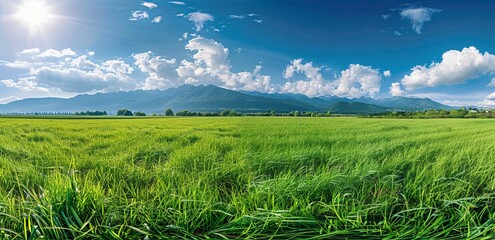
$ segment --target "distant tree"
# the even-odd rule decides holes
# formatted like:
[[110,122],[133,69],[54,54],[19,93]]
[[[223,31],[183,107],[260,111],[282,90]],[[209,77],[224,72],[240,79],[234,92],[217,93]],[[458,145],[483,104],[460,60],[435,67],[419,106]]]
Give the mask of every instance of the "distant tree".
[[176,116],[188,116],[189,115],[189,111],[187,110],[183,110],[178,112],[177,111]]
[[131,111],[127,109],[121,109],[117,111],[117,116],[133,116],[133,115],[132,111]]
[[223,116],[229,116],[230,112],[230,110],[225,110],[221,112],[220,115]]
[[165,116],[174,116],[174,111],[173,113],[172,109],[169,108],[165,110]]
[[140,112],[136,112],[135,111],[134,116],[146,116],[146,113],[139,111]]
[[75,112],[75,115],[92,116],[106,116],[107,114],[107,112],[105,111],[88,111],[84,112]]

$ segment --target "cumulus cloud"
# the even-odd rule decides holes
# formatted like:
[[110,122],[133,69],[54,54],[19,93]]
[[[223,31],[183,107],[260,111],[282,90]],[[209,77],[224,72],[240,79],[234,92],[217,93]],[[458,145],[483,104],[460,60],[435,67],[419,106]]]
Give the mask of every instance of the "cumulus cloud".
[[383,76],[386,77],[391,77],[391,71],[389,70],[387,70],[383,72]]
[[[88,59],[88,55],[82,55],[78,56],[75,52],[69,49],[59,50],[50,49],[33,57],[29,57],[29,60],[23,59],[18,59],[11,63],[3,63],[6,67],[27,69],[24,74],[29,77],[19,78],[15,80],[11,79],[1,81],[5,86],[19,89],[23,91],[30,91],[37,90],[47,92],[53,90],[65,92],[80,93],[95,91],[105,91],[128,90],[135,89],[136,83],[134,79],[129,76],[133,73],[133,68],[122,60],[114,59],[104,61],[99,64]],[[21,53],[20,57],[24,56]]]
[[0,65],[2,65],[11,68],[24,69],[28,69],[32,67],[35,63],[29,62],[30,61],[20,60],[16,60],[13,62],[6,61],[0,60]]
[[149,14],[145,11],[142,11],[138,10],[139,11],[135,11],[131,13],[131,17],[128,19],[131,21],[137,21],[145,19],[147,19],[149,18]]
[[20,78],[16,81],[12,80],[13,79],[2,80],[1,82],[6,86],[12,88],[16,88],[22,91],[26,92],[34,90],[37,90],[41,91],[46,92],[50,91],[47,88],[39,87],[35,77],[28,77],[24,78]]
[[228,59],[229,50],[220,43],[213,40],[202,37],[196,37],[189,41],[185,48],[191,51],[196,52],[193,56],[193,61],[183,60],[177,70],[178,75],[185,83],[192,84],[213,84],[235,90],[254,90],[266,92],[271,92],[274,90],[272,86],[270,76],[262,75],[261,72],[262,67],[257,65],[253,71],[232,72],[230,63]]
[[168,59],[158,56],[154,56],[152,52],[146,52],[142,53],[134,54],[133,57],[135,61],[134,64],[139,68],[141,72],[146,73],[148,76],[145,81],[143,89],[164,89],[177,86],[181,84],[178,78],[176,70],[176,59]]
[[60,51],[52,49],[49,49],[45,51],[38,55],[37,56],[37,57],[44,58],[52,57],[55,58],[60,58],[68,56],[75,56],[76,54],[76,52],[75,52],[69,48],[67,48]]
[[179,1],[170,1],[167,3],[178,5],[186,5],[186,3]]
[[26,49],[20,52],[20,54],[25,55],[36,55],[40,53],[40,49],[38,48],[32,48],[30,49]]
[[203,27],[206,21],[214,21],[214,17],[211,15],[207,13],[195,12],[192,13],[189,13],[186,17],[188,20],[194,22],[196,32],[200,32]]
[[441,12],[443,10],[432,8],[422,7],[420,8],[411,8],[403,9],[400,11],[400,15],[402,19],[404,19],[409,20],[412,25],[412,28],[416,33],[421,34],[421,31],[423,26],[425,22],[431,21],[432,17],[433,14]]
[[175,59],[167,59],[160,56],[156,56],[151,52],[146,52],[132,55],[135,60],[134,65],[138,67],[140,71],[148,75],[142,88],[147,89],[164,89],[179,86],[183,84],[191,84],[195,85],[206,84],[212,84],[226,88],[236,90],[243,90],[272,92],[271,77],[261,74],[262,66],[256,66],[252,71],[232,72],[230,63],[228,59],[229,50],[220,43],[213,40],[202,37],[196,37],[188,41],[185,48],[190,51],[195,52],[192,57],[192,61],[188,60],[183,60],[178,64]]
[[471,47],[462,49],[462,51],[454,50],[449,50],[442,55],[442,61],[438,63],[434,62],[428,66],[416,66],[412,68],[412,72],[402,78],[401,83],[407,90],[411,90],[428,87],[433,87],[443,85],[450,85],[461,84],[484,75],[495,73],[495,56],[487,52],[482,53],[476,48],[471,46]]
[[196,51],[196,54],[192,55],[194,59],[199,62],[203,62],[207,67],[219,71],[230,71],[230,65],[227,59],[229,52],[230,51],[220,43],[213,40],[202,37],[198,37],[189,41],[185,48],[191,51]]
[[394,82],[393,84],[392,82],[390,89],[389,87],[390,91],[390,94],[393,96],[399,96],[403,95],[403,89],[402,91],[401,86],[399,82]]
[[150,9],[156,8],[158,7],[157,4],[156,4],[152,2],[143,2],[140,4]]
[[70,65],[72,67],[82,69],[96,69],[100,67],[99,65],[89,60],[88,60],[86,55],[83,55],[71,60]]
[[476,104],[486,107],[495,107],[495,92],[493,92],[485,97],[482,101],[481,101]]
[[152,21],[152,23],[160,23],[162,20],[162,16],[159,16],[155,17]]
[[281,92],[296,93],[301,93],[310,96],[337,95],[338,96],[355,98],[367,95],[372,96],[379,92],[381,77],[379,71],[370,67],[357,64],[351,64],[348,69],[342,71],[340,77],[332,81],[328,81],[322,76],[320,67],[315,67],[312,62],[303,63],[303,59],[294,59],[286,68],[283,74],[284,78],[289,80],[294,78],[296,73],[300,73],[304,75],[304,78],[286,82],[281,88]]

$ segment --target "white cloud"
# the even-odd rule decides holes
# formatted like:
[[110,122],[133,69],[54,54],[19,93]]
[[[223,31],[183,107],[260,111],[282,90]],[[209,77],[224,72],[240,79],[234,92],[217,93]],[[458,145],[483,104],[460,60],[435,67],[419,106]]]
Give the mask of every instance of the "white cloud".
[[152,2],[143,2],[140,4],[150,9],[156,8],[158,7],[157,4],[156,4]]
[[401,86],[399,82],[394,82],[393,84],[392,82],[390,89],[389,87],[390,91],[390,94],[393,96],[399,96],[403,95],[404,92],[403,91],[401,88]]
[[410,21],[412,25],[412,28],[416,33],[421,34],[421,31],[423,26],[425,22],[431,21],[432,16],[434,13],[438,13],[442,11],[443,10],[432,8],[423,7],[419,8],[412,8],[402,9],[400,13],[400,16],[404,19],[406,19]]
[[82,55],[74,59],[71,59],[71,61],[70,66],[73,67],[81,69],[96,69],[100,67],[99,65],[89,60],[88,60],[86,55]]
[[22,60],[16,60],[13,62],[11,62],[0,60],[0,65],[3,65],[10,68],[24,69],[28,69],[32,67],[35,64],[33,63],[28,61]]
[[90,51],[86,54],[89,56],[94,56],[96,53],[94,51]]
[[416,66],[412,68],[412,72],[402,78],[401,83],[407,90],[412,90],[427,87],[433,87],[443,85],[447,85],[462,84],[469,80],[475,79],[483,75],[495,73],[495,56],[487,52],[481,54],[475,47],[463,48],[462,51],[452,50],[445,52],[442,56],[442,60],[439,64],[434,62],[428,66]]
[[194,59],[199,62],[204,62],[207,68],[213,69],[217,71],[230,71],[230,65],[227,59],[229,50],[222,45],[222,44],[212,40],[201,37],[196,37],[198,38],[191,39],[185,47],[188,50],[197,52],[193,56]]
[[386,20],[390,18],[391,16],[391,14],[383,14],[385,15],[381,15],[384,20]]
[[264,20],[258,19],[253,20],[257,23],[261,24],[263,21]]
[[179,1],[170,1],[167,3],[178,5],[187,5],[183,2]]
[[342,71],[340,77],[332,81],[328,81],[321,75],[321,68],[313,66],[312,62],[307,63],[303,63],[303,59],[295,59],[287,67],[283,74],[285,79],[291,79],[295,77],[295,73],[300,73],[304,74],[305,78],[287,82],[281,87],[281,92],[296,93],[301,93],[310,96],[337,95],[338,96],[355,98],[365,95],[372,96],[379,92],[381,77],[379,71],[367,66],[363,66],[358,64],[351,64],[348,69]]
[[186,40],[188,39],[189,35],[189,33],[185,32],[184,32],[181,37],[180,39],[179,37],[179,41]]
[[195,12],[191,13],[189,13],[186,17],[188,20],[194,22],[196,32],[200,32],[203,27],[205,22],[210,21],[214,21],[214,17],[211,15],[207,13]]
[[339,84],[335,92],[335,95],[342,96],[355,97],[359,97],[364,95],[373,96],[380,91],[380,87],[381,77],[378,70],[373,69],[368,66],[364,66],[357,64],[351,64],[347,70],[342,71],[341,76],[338,80]]
[[[115,91],[120,90],[133,89],[135,86],[133,79],[127,76],[127,72],[118,72],[123,69],[114,69],[112,65],[108,65],[112,63],[107,63],[105,68],[92,71],[86,71],[74,68],[68,68],[60,69],[48,67],[43,67],[31,71],[31,75],[36,79],[37,86],[48,88],[52,88],[59,89],[65,92],[73,92],[77,93],[95,91],[93,90],[110,91]],[[127,67],[124,71],[132,69]]]
[[229,15],[229,18],[234,19],[244,19],[245,17],[245,15]]
[[149,14],[145,11],[142,11],[138,10],[140,11],[135,11],[131,13],[131,17],[128,19],[131,21],[137,21],[145,19],[147,19],[149,18]]
[[231,66],[228,59],[229,50],[220,43],[213,40],[201,37],[197,37],[190,40],[186,46],[187,51],[188,50],[197,52],[193,56],[194,61],[183,60],[177,70],[180,79],[189,84],[213,84],[235,90],[253,90],[267,92],[271,92],[274,90],[272,86],[270,76],[260,74],[262,67],[257,65],[254,70],[250,72],[245,71],[236,73],[231,71]]
[[391,77],[391,71],[389,70],[387,70],[383,72],[383,76],[386,77]]
[[35,90],[44,91],[42,92],[46,92],[50,91],[47,88],[39,87],[35,77],[28,77],[24,78],[20,78],[16,81],[12,80],[13,79],[2,80],[1,82],[6,86],[12,88],[16,88],[22,91],[27,92]]
[[182,13],[181,13],[180,13],[175,16],[180,17],[182,17],[186,15]]
[[152,23],[160,23],[162,20],[162,16],[159,16],[155,17],[152,21]]
[[139,68],[141,72],[146,73],[148,76],[145,81],[143,88],[146,89],[164,89],[177,86],[181,84],[178,78],[176,70],[176,59],[166,59],[159,56],[153,56],[153,52],[145,52],[143,53],[134,54],[133,57],[135,60],[134,64]]
[[76,54],[76,52],[75,52],[69,48],[67,48],[60,51],[52,49],[49,49],[45,51],[38,55],[37,56],[37,57],[44,58],[50,57],[57,58],[61,58],[67,56],[75,56]]
[[483,106],[484,107],[495,107],[495,92],[493,92],[485,97],[485,98],[481,101],[476,104]]
[[32,48],[30,49],[26,49],[20,52],[20,54],[25,55],[36,55],[40,53],[40,49],[38,48]]
[[8,96],[10,97],[0,98],[0,104],[4,104],[15,101],[21,99],[15,96]]
[[87,55],[78,55],[70,49],[59,50],[49,49],[34,57],[31,57],[27,60],[21,58],[11,62],[0,62],[7,67],[25,69],[28,71],[22,74],[29,77],[18,78],[17,80],[10,79],[1,81],[5,86],[19,89],[23,91],[41,91],[46,92],[57,91],[79,93],[83,93],[93,91],[105,91],[128,90],[135,89],[137,84],[134,79],[130,77],[133,71],[132,67],[123,61],[118,59],[108,60],[98,64],[89,60]]
[[495,100],[495,92],[492,93],[485,97],[485,99],[490,100]]

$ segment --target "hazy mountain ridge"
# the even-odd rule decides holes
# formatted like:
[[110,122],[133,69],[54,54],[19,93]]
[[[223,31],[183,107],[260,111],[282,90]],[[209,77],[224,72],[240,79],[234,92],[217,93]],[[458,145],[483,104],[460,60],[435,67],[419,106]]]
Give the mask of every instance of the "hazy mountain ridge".
[[364,97],[352,99],[333,96],[311,97],[300,94],[284,94],[280,93],[270,94],[266,93],[228,90],[212,85],[202,85],[198,86],[184,85],[177,88],[172,88],[162,91],[158,90],[103,93],[98,93],[93,95],[83,94],[67,99],[61,98],[34,98],[20,100],[0,105],[0,113],[59,112],[70,112],[99,110],[114,113],[119,109],[127,108],[133,111],[143,111],[149,113],[162,113],[167,107],[177,111],[181,110],[200,111],[218,111],[229,109],[246,112],[259,112],[271,110],[282,112],[297,111],[311,111],[358,114],[376,113],[390,111],[411,111],[431,109],[452,109],[452,107],[444,105],[427,98],[394,97],[381,99],[375,99]]

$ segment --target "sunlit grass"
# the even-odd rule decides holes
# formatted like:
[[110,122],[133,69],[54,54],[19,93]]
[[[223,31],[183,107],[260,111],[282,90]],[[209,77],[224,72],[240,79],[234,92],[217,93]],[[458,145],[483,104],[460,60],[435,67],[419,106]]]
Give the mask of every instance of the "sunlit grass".
[[318,239],[341,238],[454,238],[489,239],[495,237],[495,147],[495,120],[417,120],[301,118],[241,118],[62,119],[0,119],[0,239],[95,239],[242,238],[265,239],[309,238]]

